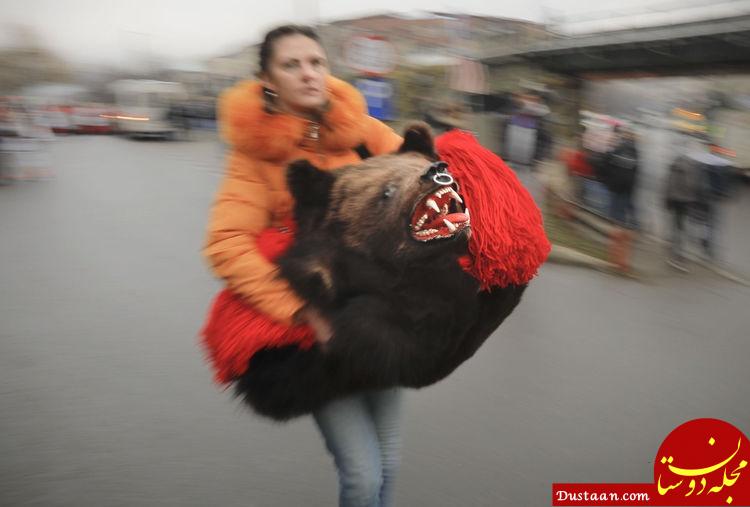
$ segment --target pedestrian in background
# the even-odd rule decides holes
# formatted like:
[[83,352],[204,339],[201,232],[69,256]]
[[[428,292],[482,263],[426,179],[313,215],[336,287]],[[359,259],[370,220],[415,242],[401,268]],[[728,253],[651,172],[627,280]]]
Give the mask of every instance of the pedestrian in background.
[[684,245],[686,233],[686,224],[691,208],[695,205],[698,183],[700,176],[700,170],[699,163],[688,155],[681,155],[672,162],[669,168],[665,188],[665,205],[671,216],[671,231],[668,264],[678,270],[684,272],[689,272],[685,262]]
[[588,205],[587,187],[589,182],[596,179],[596,175],[591,161],[591,157],[583,145],[583,138],[580,134],[576,140],[576,146],[561,150],[560,157],[567,169],[573,183],[573,197],[583,204]]
[[617,136],[615,147],[605,155],[601,163],[601,180],[606,186],[610,193],[609,217],[614,220],[629,227],[638,228],[638,221],[634,198],[639,168],[639,163],[635,132],[627,126],[619,126],[614,129]]
[[704,137],[693,143],[693,148],[688,155],[697,167],[697,179],[694,194],[694,202],[690,210],[690,217],[698,226],[701,251],[705,258],[712,261],[716,261],[716,240],[717,232],[720,221],[720,202],[729,195],[731,174],[731,164],[729,160],[716,154],[721,148]]

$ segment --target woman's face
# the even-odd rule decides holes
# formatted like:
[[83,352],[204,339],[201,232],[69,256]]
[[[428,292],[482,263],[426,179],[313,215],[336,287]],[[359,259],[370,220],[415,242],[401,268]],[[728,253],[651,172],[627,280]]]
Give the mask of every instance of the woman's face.
[[277,101],[281,107],[293,112],[305,114],[318,110],[326,104],[328,97],[325,81],[328,71],[327,59],[323,49],[318,42],[300,34],[295,34],[282,37],[274,42],[268,69],[262,77],[264,85],[278,95]]

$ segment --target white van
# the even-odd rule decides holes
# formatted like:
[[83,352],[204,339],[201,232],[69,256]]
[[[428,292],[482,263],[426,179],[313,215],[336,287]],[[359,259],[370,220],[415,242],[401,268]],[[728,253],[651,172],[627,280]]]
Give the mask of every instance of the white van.
[[133,137],[171,137],[179,128],[169,120],[170,107],[187,99],[187,93],[183,85],[179,83],[150,80],[120,80],[111,84],[110,88],[114,95],[118,111],[114,118],[118,131],[125,135]]

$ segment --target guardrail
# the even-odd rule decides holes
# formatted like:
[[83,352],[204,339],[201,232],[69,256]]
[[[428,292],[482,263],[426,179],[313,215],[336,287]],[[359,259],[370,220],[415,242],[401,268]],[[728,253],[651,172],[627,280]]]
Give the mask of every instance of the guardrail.
[[614,269],[624,274],[632,273],[632,261],[633,243],[636,237],[636,231],[622,226],[608,218],[580,204],[561,195],[551,184],[546,184],[545,189],[545,196],[549,210],[561,219],[573,222],[587,237],[604,245],[606,252],[606,261],[610,263]]

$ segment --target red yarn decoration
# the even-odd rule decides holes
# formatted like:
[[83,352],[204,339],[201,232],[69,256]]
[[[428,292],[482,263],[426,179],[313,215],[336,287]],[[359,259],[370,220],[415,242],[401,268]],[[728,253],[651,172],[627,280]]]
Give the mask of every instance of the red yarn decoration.
[[436,150],[440,158],[448,163],[448,169],[458,182],[465,204],[470,209],[471,223],[471,234],[469,242],[470,259],[462,258],[460,262],[463,267],[479,280],[483,289],[488,289],[494,286],[504,287],[510,284],[522,285],[528,283],[535,275],[549,254],[551,247],[544,230],[541,213],[530,194],[502,159],[482,146],[470,132],[452,130],[436,138]]

